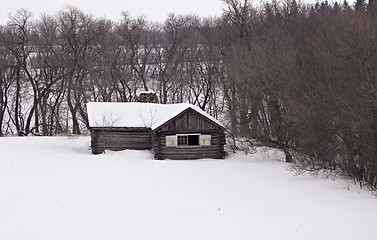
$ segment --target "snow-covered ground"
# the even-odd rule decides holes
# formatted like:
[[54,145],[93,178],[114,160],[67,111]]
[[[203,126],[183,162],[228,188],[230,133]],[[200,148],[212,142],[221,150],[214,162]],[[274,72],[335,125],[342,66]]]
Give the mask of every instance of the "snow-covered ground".
[[375,240],[377,235],[377,197],[344,181],[308,176],[295,176],[292,172],[287,170],[287,164],[280,160],[278,155],[267,155],[262,151],[252,155],[234,154],[223,160],[165,161],[153,160],[152,154],[147,151],[133,151],[109,152],[99,155],[92,155],[89,149],[90,138],[86,137],[75,138],[57,137],[30,137],[24,138],[10,137],[0,139],[0,239],[9,240],[97,240],[155,239],[168,240],[197,239],[210,240],[229,239],[234,240],[271,239],[310,239]]

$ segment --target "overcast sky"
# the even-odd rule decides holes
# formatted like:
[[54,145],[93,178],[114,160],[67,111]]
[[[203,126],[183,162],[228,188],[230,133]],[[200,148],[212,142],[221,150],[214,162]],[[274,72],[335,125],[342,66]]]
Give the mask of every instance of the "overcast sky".
[[2,0],[0,8],[0,24],[6,24],[9,19],[9,13],[16,13],[19,9],[23,8],[33,13],[33,19],[39,19],[41,13],[44,12],[54,14],[68,6],[73,6],[78,8],[86,13],[90,13],[97,17],[103,17],[117,21],[120,19],[120,15],[122,11],[129,11],[133,17],[139,16],[141,14],[146,16],[148,20],[163,22],[168,14],[168,13],[173,12],[179,14],[195,14],[203,17],[212,16],[220,16],[224,5],[220,0]]

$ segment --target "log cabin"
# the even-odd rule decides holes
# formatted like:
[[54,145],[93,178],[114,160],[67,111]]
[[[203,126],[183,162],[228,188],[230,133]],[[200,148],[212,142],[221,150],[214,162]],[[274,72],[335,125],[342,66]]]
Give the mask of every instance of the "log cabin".
[[93,155],[102,153],[106,150],[111,150],[115,151],[128,149],[143,150],[152,150],[154,154],[154,159],[175,159],[179,160],[188,159],[213,158],[218,159],[224,158],[226,154],[224,150],[225,140],[225,129],[221,123],[210,115],[195,105],[183,103],[184,104],[166,104],[144,103],[137,102],[127,103],[93,102],[87,104],[88,117],[91,136],[91,146]]

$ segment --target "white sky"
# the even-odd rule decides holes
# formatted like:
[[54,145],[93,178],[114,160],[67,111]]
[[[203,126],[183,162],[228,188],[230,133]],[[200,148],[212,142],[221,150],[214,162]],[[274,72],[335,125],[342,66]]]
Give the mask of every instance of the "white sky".
[[54,14],[68,6],[73,6],[87,13],[93,14],[96,17],[104,17],[116,21],[120,20],[120,15],[123,10],[131,13],[131,16],[135,17],[141,15],[141,14],[146,16],[148,20],[163,22],[169,13],[173,12],[177,14],[195,14],[203,17],[214,16],[220,16],[224,5],[220,0],[3,0],[0,7],[0,24],[6,24],[9,19],[9,13],[16,13],[19,9],[23,8],[33,13],[33,18],[38,20],[42,12]]

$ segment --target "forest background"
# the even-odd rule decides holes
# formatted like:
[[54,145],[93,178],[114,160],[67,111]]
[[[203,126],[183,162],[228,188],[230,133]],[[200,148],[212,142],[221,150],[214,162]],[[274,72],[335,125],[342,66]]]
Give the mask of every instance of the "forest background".
[[42,15],[38,20],[32,20],[30,11],[21,10],[11,16],[8,24],[0,26],[0,136],[15,135],[64,135],[88,133],[88,118],[85,104],[92,101],[133,102],[140,91],[155,91],[161,104],[187,102],[197,105],[227,124],[229,139],[243,138],[247,141],[281,149],[296,169],[311,172],[327,171],[351,178],[361,185],[365,184],[375,189],[377,184],[377,4],[371,0],[367,3],[361,0],[351,4],[347,2],[330,4],[326,2],[309,5],[289,0],[285,2],[269,1],[255,7],[250,0],[224,0],[225,8],[223,15],[217,18],[203,18],[170,14],[163,24],[149,22],[143,17],[132,17],[124,11],[120,22],[94,17],[76,8],[67,8],[54,15]]

